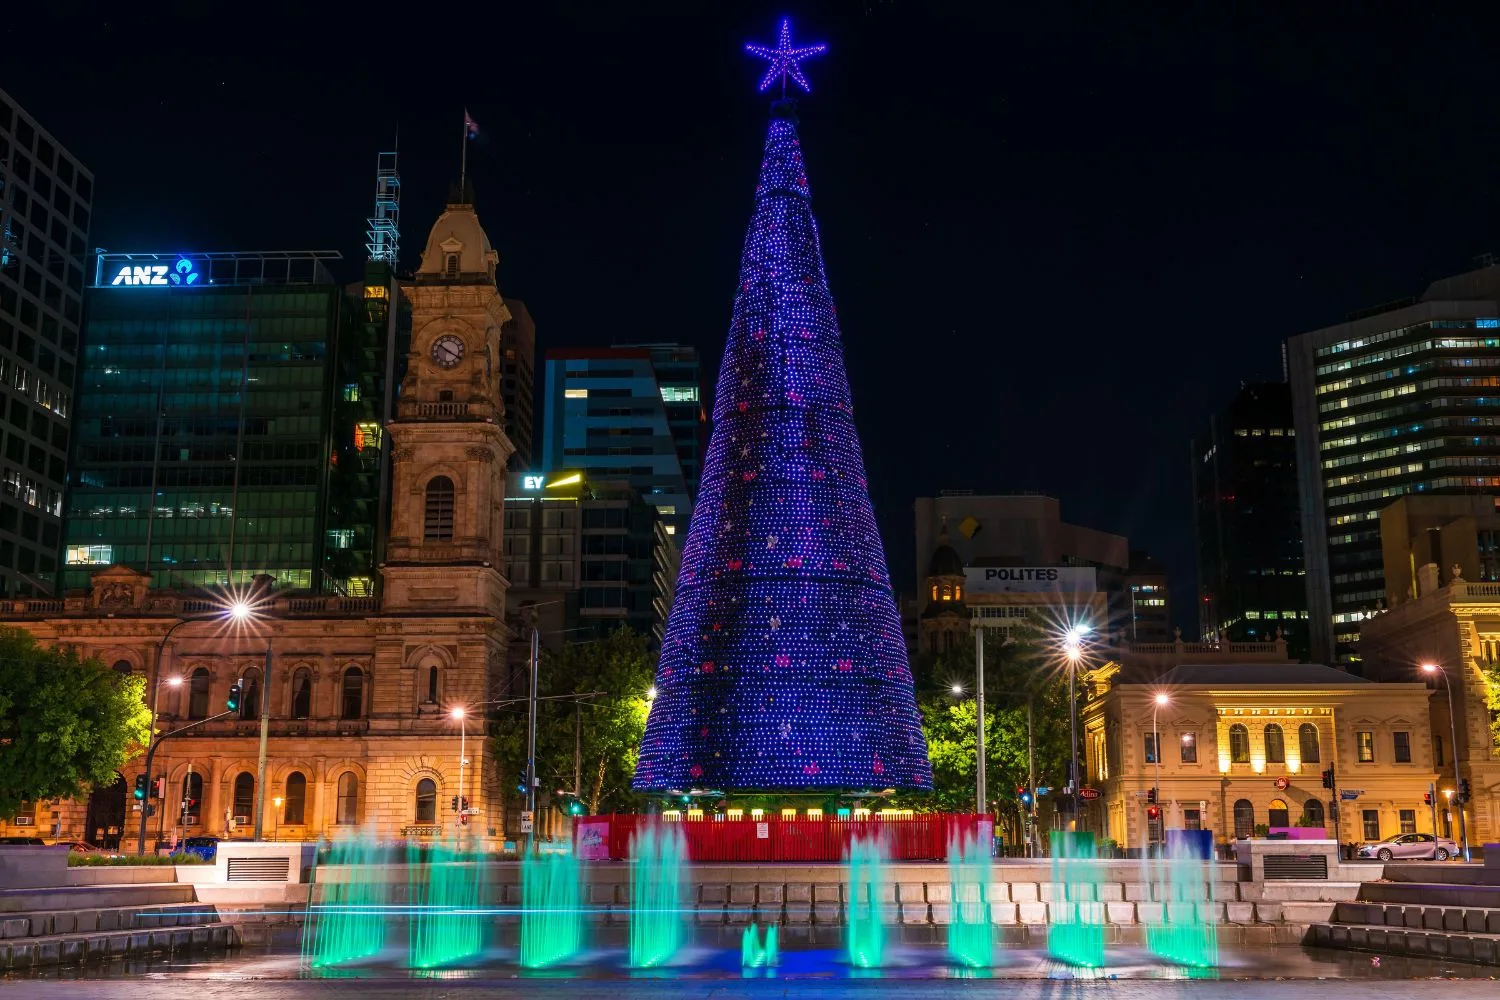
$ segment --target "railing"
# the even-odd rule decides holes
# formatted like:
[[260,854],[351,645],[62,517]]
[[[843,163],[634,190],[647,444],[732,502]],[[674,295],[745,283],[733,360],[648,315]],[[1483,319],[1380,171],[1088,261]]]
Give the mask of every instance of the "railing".
[[438,402],[418,402],[410,404],[405,408],[411,415],[421,418],[447,418],[468,416],[469,403],[461,401],[440,401]]
[[65,609],[65,602],[61,599],[48,599],[46,600],[16,600],[0,602],[0,609],[9,614],[30,615],[52,614],[63,613]]
[[289,598],[285,600],[284,609],[288,614],[368,613],[378,611],[378,599],[371,597],[334,597],[305,597]]
[[[885,855],[890,861],[934,861],[946,858],[949,840],[961,832],[975,835],[989,817],[965,814],[922,814],[910,818],[894,819],[701,820],[671,823],[684,832],[689,860],[698,863],[751,862],[838,862],[847,859],[851,840],[857,837],[875,837],[884,843]],[[659,817],[617,814],[582,818],[575,822],[575,834],[582,824],[608,825],[607,844],[608,858],[622,860],[629,858],[630,842],[637,829],[661,821]]]

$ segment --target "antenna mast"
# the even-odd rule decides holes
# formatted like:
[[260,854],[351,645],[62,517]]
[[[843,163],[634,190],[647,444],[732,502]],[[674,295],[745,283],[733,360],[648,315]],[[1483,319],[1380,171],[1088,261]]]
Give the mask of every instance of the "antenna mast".
[[397,151],[378,153],[377,163],[374,216],[368,219],[367,242],[368,259],[373,262],[386,262],[394,271],[399,265],[400,178],[397,163]]

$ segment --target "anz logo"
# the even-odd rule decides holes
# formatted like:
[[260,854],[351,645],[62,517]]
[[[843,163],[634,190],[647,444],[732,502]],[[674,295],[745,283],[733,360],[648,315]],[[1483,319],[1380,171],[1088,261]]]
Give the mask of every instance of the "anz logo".
[[196,284],[201,278],[192,261],[186,258],[179,258],[174,266],[160,265],[123,265],[109,284],[113,286],[188,286]]

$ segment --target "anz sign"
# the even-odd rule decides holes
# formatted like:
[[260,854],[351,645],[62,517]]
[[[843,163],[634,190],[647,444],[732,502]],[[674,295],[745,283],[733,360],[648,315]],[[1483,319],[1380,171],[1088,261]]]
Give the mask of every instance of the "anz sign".
[[110,286],[176,286],[180,287],[193,285],[199,283],[200,275],[192,261],[186,258],[179,258],[173,266],[159,264],[141,265],[128,264],[121,266],[110,282]]

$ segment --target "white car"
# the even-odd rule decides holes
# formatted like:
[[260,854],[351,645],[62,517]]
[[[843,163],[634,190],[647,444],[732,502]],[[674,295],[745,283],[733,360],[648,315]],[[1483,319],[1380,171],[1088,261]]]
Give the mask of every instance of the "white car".
[[1358,851],[1360,858],[1375,858],[1381,861],[1406,858],[1427,859],[1445,861],[1459,854],[1455,841],[1424,833],[1402,834],[1377,843],[1364,844]]

